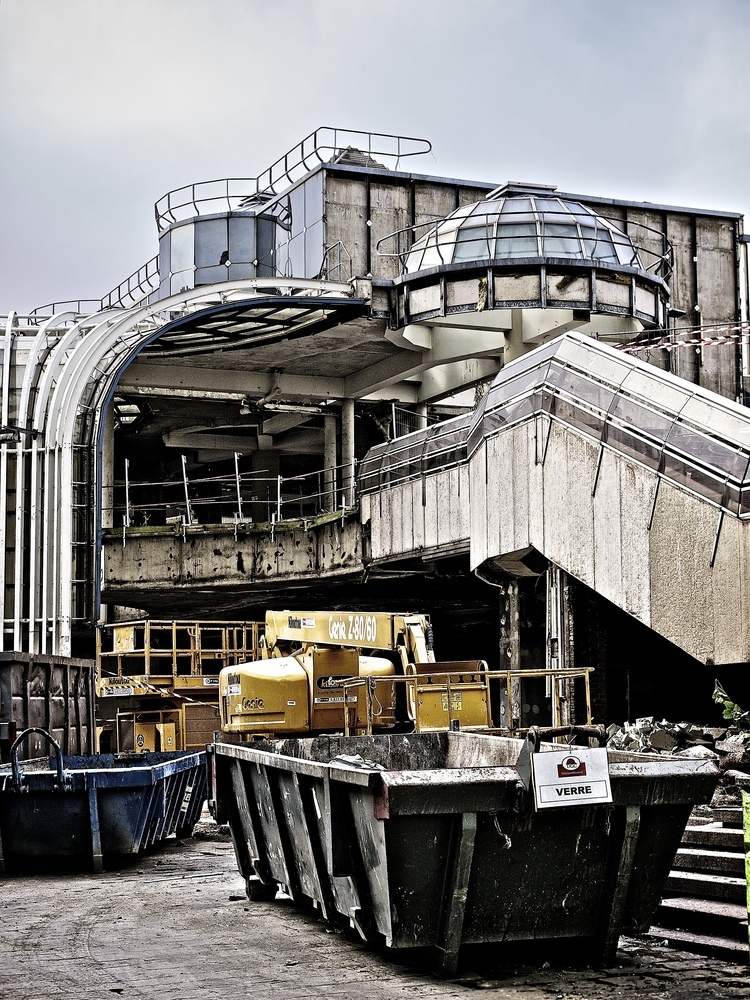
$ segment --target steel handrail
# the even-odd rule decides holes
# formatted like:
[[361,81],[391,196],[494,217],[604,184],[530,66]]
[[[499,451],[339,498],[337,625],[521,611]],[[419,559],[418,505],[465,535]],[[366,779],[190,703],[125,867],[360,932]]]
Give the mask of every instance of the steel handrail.
[[[480,212],[457,219],[450,229],[445,228],[454,219],[442,217],[433,221],[400,228],[377,241],[375,249],[378,256],[399,259],[402,273],[406,273],[406,263],[416,244],[431,232],[435,234],[435,244],[423,249],[436,249],[442,265],[447,264],[440,246],[487,244],[488,255],[477,259],[486,262],[504,263],[508,258],[495,256],[490,245],[496,245],[496,241],[506,241],[510,244],[523,237],[501,235],[503,224],[522,217],[525,222],[535,213],[528,211],[499,211]],[[671,243],[662,232],[643,223],[627,220],[628,232],[620,228],[620,220],[599,214],[590,217],[585,215],[578,216],[569,212],[570,223],[577,225],[577,236],[555,236],[556,240],[573,240],[580,247],[587,238],[581,234],[581,219],[588,224],[584,228],[593,228],[596,235],[599,231],[613,243],[611,230],[598,224],[600,219],[611,224],[615,230],[627,243],[616,242],[618,246],[632,246],[633,252],[629,265],[647,273],[652,273],[666,280],[673,269],[674,251]],[[665,247],[662,254],[634,242],[631,237],[643,233],[645,238],[658,238]],[[456,235],[468,229],[484,227],[493,233],[466,239],[456,239]],[[534,237],[538,248],[544,249],[545,219],[540,215]],[[594,257],[565,255],[565,259],[573,262],[591,259],[598,263],[608,263]],[[518,254],[518,258],[535,259],[551,255],[536,252],[532,254]],[[391,251],[383,249],[388,240],[396,240],[397,249]],[[407,248],[401,249],[402,242],[410,242]],[[600,236],[595,235],[595,246]],[[641,257],[649,263],[644,266]],[[402,240],[407,235],[411,240]]]
[[[432,146],[428,140],[382,133],[347,130],[324,126],[315,130],[256,177],[234,178],[223,178],[189,184],[166,193],[155,204],[155,217],[159,233],[181,219],[222,211],[254,210],[257,206],[256,199],[270,200],[280,193],[281,189],[294,183],[316,166],[331,160],[330,154],[344,153],[354,143],[361,143],[366,148],[355,147],[370,158],[378,157],[395,160],[397,170],[400,159],[431,152]],[[218,193],[204,194],[211,186],[218,187]],[[238,185],[237,191],[229,191],[232,185]],[[213,210],[204,211],[204,206],[213,206]],[[188,213],[178,214],[184,209],[190,209]],[[388,140],[394,148],[388,148]]]
[[[463,690],[483,688],[489,692],[489,685],[492,680],[505,680],[508,693],[513,680],[548,679],[554,681],[550,697],[553,703],[553,716],[559,716],[559,695],[556,682],[583,679],[585,684],[586,726],[592,726],[590,675],[596,671],[594,667],[491,670],[479,666],[485,661],[477,660],[472,667],[469,660],[466,666],[452,669],[399,674],[342,678],[332,682],[334,686],[342,688],[344,703],[344,735],[349,736],[353,727],[349,719],[350,711],[347,691],[360,687],[365,691],[367,717],[366,724],[366,735],[372,735],[374,719],[372,704],[374,686],[380,683],[389,683],[403,684],[412,689],[411,697],[416,704],[416,695],[422,690],[429,688],[435,679],[444,678],[448,696],[448,722],[452,722],[451,689]],[[515,727],[511,725],[501,729],[511,734],[525,732],[531,727]],[[478,679],[453,682],[451,678],[474,674]]]
[[[569,427],[610,451],[625,455],[689,492],[737,517],[750,518],[750,510],[742,511],[741,501],[729,503],[727,487],[739,492],[750,488],[750,447],[744,442],[686,416],[683,411],[689,400],[702,394],[694,386],[689,394],[682,388],[682,404],[678,409],[655,403],[621,385],[597,376],[596,371],[579,367],[554,355],[545,357],[535,365],[508,371],[497,380],[493,388],[508,384],[510,392],[497,403],[492,398],[492,391],[466,432],[469,456],[474,449],[470,443],[480,435],[484,419],[494,413],[508,413],[501,426],[491,433],[502,433],[514,426],[544,416],[551,421]],[[397,443],[380,444],[381,460],[377,471],[370,471],[372,460],[363,460],[364,475],[360,476],[359,489],[360,494],[411,480],[426,473],[410,453],[409,442],[414,441],[414,448],[436,434],[435,427],[416,431],[399,439]],[[565,370],[613,394],[613,399],[604,410],[589,399],[576,395],[574,388],[548,384],[546,377],[525,385],[516,393],[512,392],[513,380],[542,370],[555,363]],[[749,460],[741,463],[744,473],[729,473],[719,464],[711,465],[705,454],[694,454],[678,446],[670,437],[671,428],[685,426],[709,444],[714,443]],[[646,459],[646,447],[679,461],[686,467],[716,483],[715,498],[707,488],[702,492],[672,475],[662,461],[656,470]],[[614,402],[619,399],[628,401],[670,423],[670,429],[661,437],[653,433],[647,425],[641,426],[613,412]],[[600,421],[603,429],[598,433],[583,422],[577,422],[560,414],[559,400],[563,400],[578,413],[592,415]],[[607,432],[613,427],[626,429],[633,441],[635,448],[627,450]],[[433,475],[454,464],[461,464],[468,458],[456,456],[458,445],[445,450],[446,462],[438,469],[430,470]],[[658,369],[650,367],[648,376],[657,383],[667,381]],[[634,454],[638,441],[643,445],[644,453],[642,461]],[[461,418],[454,418],[439,425],[442,430]],[[521,407],[529,399],[532,406]]]

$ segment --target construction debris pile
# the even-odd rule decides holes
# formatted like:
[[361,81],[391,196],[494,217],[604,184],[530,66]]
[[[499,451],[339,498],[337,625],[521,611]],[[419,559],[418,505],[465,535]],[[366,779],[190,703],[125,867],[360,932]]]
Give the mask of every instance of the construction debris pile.
[[[726,728],[704,727],[687,722],[672,723],[666,720],[656,721],[654,717],[637,718],[634,723],[627,722],[620,726],[616,724],[610,725],[607,730],[608,737],[607,744],[609,748],[640,753],[652,753],[675,754],[693,757],[705,755],[718,755],[724,744],[739,735]],[[747,748],[750,752],[750,733],[747,733]]]
[[724,771],[734,770],[750,772],[750,711],[745,711],[733,701],[717,679],[713,695],[714,702],[722,707],[722,714],[728,725],[720,727],[702,726],[687,722],[672,723],[665,720],[657,722],[653,716],[636,719],[634,723],[627,722],[622,726],[614,724],[609,726],[607,746],[613,749],[642,753],[674,754],[693,757],[700,756],[714,756],[719,758],[720,765]]

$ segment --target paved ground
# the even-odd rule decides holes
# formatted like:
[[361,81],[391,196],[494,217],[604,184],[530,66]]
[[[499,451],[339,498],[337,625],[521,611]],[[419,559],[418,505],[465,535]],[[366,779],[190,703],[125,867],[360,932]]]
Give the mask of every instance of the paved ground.
[[193,841],[171,843],[122,870],[101,875],[24,876],[0,880],[0,1000],[87,1000],[120,996],[141,1000],[231,1000],[248,997],[269,1000],[412,1000],[454,998],[469,1000],[480,988],[488,998],[535,1000],[611,1000],[708,1000],[750,997],[750,968],[673,952],[646,941],[623,939],[616,967],[605,971],[507,968],[463,975],[454,981],[443,981],[398,962],[346,935],[328,934],[312,913],[299,912],[287,900],[249,904],[236,869],[230,842],[213,824],[203,823]]

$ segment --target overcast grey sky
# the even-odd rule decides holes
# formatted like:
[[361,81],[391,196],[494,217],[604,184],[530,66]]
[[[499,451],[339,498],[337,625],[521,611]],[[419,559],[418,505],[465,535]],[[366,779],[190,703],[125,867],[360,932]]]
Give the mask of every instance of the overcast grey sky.
[[411,161],[418,171],[501,183],[509,179],[551,183],[567,191],[750,213],[750,0],[269,0],[0,0],[0,314],[63,299],[101,296],[157,252],[152,203],[165,192],[188,182],[228,176],[254,176],[319,125],[427,137],[433,142],[433,155]]

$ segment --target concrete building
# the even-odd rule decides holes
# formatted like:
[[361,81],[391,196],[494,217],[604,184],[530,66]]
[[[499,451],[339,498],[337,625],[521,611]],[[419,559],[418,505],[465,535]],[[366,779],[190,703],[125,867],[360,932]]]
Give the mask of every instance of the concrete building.
[[463,181],[412,172],[426,140],[319,129],[256,178],[212,181],[172,191],[155,204],[160,253],[99,301],[57,303],[4,320],[2,363],[0,649],[90,656],[95,622],[133,607],[159,617],[261,617],[268,605],[431,610],[445,658],[461,654],[514,665],[566,662],[599,667],[599,717],[662,711],[668,689],[654,677],[682,678],[673,697],[686,710],[702,704],[715,667],[747,691],[746,482],[750,451],[747,250],[740,214],[612,200],[536,184]]

